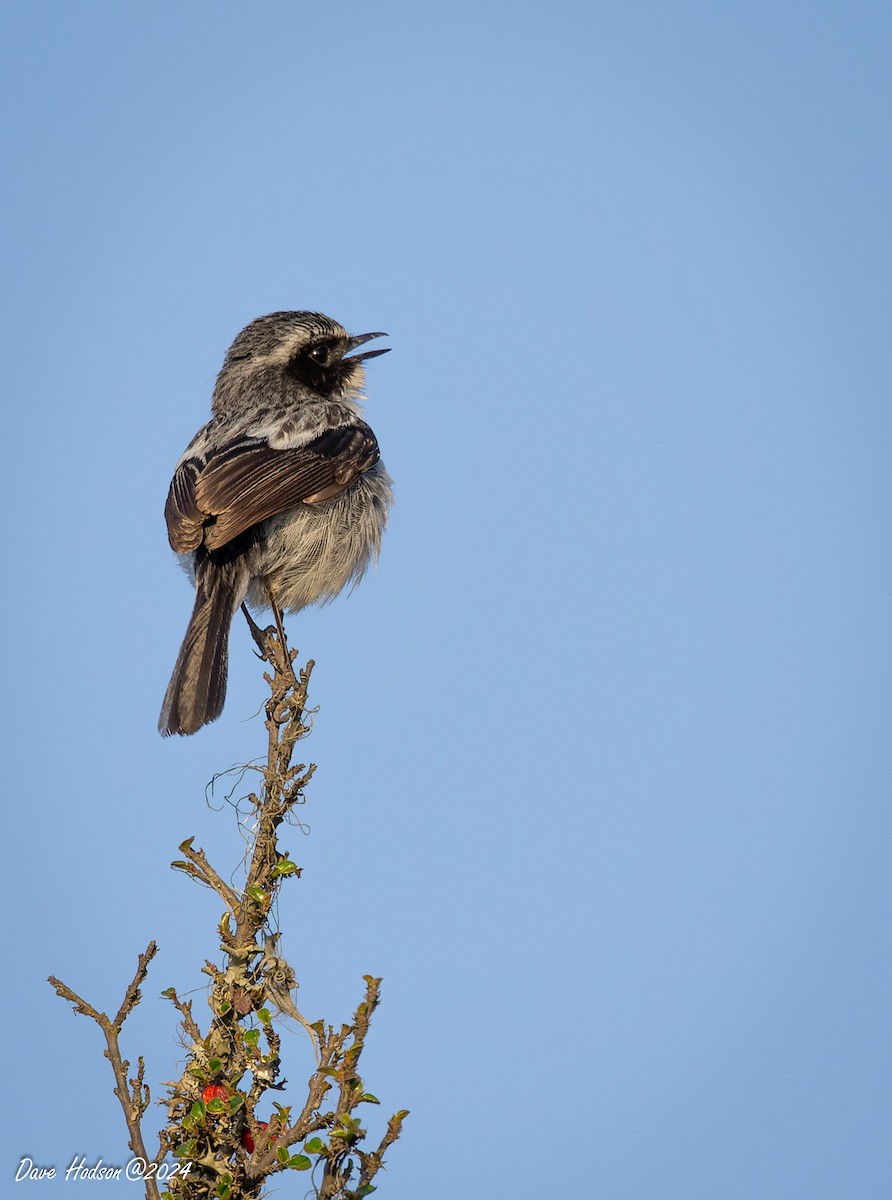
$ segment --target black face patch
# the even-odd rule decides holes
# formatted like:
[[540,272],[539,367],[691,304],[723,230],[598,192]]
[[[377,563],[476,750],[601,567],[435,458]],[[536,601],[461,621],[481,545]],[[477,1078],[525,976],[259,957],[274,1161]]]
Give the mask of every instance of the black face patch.
[[318,339],[303,349],[291,359],[286,368],[286,374],[323,395],[333,394],[340,391],[353,368],[350,362],[342,359],[348,344],[345,339],[338,338]]

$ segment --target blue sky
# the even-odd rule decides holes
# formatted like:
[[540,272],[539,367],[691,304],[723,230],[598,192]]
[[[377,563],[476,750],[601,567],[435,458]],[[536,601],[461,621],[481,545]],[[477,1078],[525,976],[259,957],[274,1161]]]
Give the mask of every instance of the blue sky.
[[[131,1059],[145,1053],[156,1096],[182,1055],[161,989],[193,990],[203,1012],[201,962],[214,955],[218,905],[166,866],[190,834],[222,869],[236,866],[241,842],[232,817],[204,806],[210,776],[262,751],[260,671],[244,628],[234,631],[229,702],[221,721],[192,739],[162,742],[154,725],[192,600],[167,546],[161,511],[172,467],[208,410],[210,390],[229,340],[254,315],[289,307],[324,310],[354,331],[388,329],[393,353],[369,364],[368,411],[398,494],[379,569],[351,597],[288,622],[292,641],[318,662],[311,697],[321,707],[307,752],[320,766],[289,848],[305,872],[286,892],[279,914],[307,1016],[339,1021],[358,999],[363,972],[384,975],[384,997],[363,1073],[386,1111],[413,1110],[378,1192],[382,1197],[588,1194],[625,1200],[825,1200],[886,1195],[892,1182],[892,1009],[889,774],[890,104],[890,8],[864,2],[491,5],[102,4],[6,6],[3,17],[5,397],[7,830],[12,920],[6,953],[7,1081],[15,1102],[3,1128],[3,1174],[24,1155],[65,1168],[75,1155],[126,1162],[126,1138],[96,1029],[67,1010],[44,981],[49,972],[113,1010],[149,937],[162,947],[124,1041]],[[287,1072],[297,1097],[310,1052],[295,1032]]]

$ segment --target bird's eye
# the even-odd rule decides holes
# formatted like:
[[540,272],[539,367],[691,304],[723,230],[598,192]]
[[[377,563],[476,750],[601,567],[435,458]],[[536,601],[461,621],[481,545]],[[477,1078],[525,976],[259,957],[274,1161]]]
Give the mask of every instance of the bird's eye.
[[325,366],[329,364],[331,353],[329,346],[322,345],[314,347],[309,351],[309,355],[317,365]]

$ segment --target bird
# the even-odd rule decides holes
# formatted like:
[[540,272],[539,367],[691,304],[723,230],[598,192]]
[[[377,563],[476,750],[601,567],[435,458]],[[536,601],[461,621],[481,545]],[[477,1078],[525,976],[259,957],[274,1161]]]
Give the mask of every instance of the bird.
[[229,347],[213,390],[210,421],[199,430],[175,467],[165,507],[168,540],[195,585],[194,609],[165,695],[159,721],[161,735],[191,735],[220,716],[225,702],[230,628],[238,607],[271,608],[276,616],[328,601],[361,579],[370,563],[377,560],[392,500],[392,481],[382,463],[377,439],[362,415],[365,361],[388,352],[390,347],[351,353],[385,333],[350,334],[337,321],[316,311],[283,311],[261,316],[242,329]]

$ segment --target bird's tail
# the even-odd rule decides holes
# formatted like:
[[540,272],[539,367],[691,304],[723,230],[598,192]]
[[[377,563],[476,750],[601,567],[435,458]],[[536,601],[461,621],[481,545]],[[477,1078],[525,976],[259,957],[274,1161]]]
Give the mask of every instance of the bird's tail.
[[232,620],[246,593],[247,581],[230,571],[205,563],[199,565],[196,577],[196,597],[193,611],[165,697],[159,721],[159,731],[166,736],[173,734],[189,735],[218,718],[224,706],[228,671],[228,642]]

